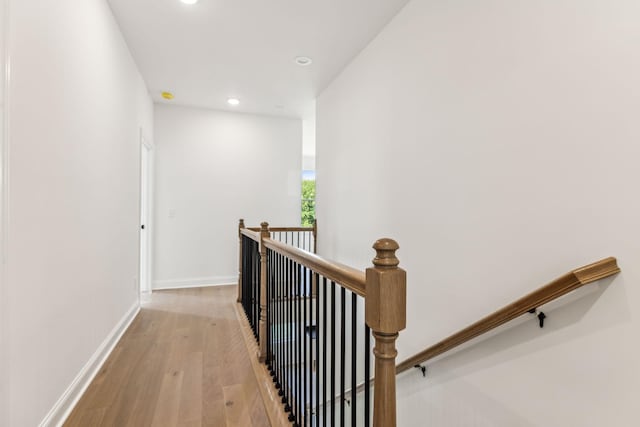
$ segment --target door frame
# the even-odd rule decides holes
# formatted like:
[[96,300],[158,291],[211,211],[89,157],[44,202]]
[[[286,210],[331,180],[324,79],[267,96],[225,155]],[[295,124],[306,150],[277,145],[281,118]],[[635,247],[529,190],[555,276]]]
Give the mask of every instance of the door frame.
[[[145,137],[142,129],[140,129],[139,160],[140,171],[139,190],[139,205],[138,252],[139,256],[138,269],[138,295],[151,292],[153,280],[152,274],[153,270],[153,252],[152,248],[153,240],[153,216],[154,160],[154,152],[155,147],[149,138]],[[146,251],[143,255],[143,237],[145,240]],[[142,213],[146,211],[146,221],[143,223]],[[146,171],[143,158],[146,153]],[[145,226],[144,233],[141,228],[142,224]],[[145,189],[145,180],[146,182],[146,198],[144,193]],[[142,264],[146,261],[146,265]]]

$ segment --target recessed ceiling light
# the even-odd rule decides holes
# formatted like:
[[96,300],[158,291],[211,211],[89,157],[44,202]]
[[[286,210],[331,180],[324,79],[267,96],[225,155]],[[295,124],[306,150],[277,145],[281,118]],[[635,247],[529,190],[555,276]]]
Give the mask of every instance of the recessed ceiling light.
[[174,95],[170,92],[162,92],[161,95],[164,99],[168,100],[172,100],[174,97]]
[[227,100],[228,104],[233,105],[239,105],[240,101],[236,98],[230,98]]
[[301,66],[307,66],[311,64],[313,62],[311,58],[304,56],[299,56],[295,58],[296,65],[297,64]]
[[197,0],[180,0],[183,4],[192,5],[196,4],[199,1]]

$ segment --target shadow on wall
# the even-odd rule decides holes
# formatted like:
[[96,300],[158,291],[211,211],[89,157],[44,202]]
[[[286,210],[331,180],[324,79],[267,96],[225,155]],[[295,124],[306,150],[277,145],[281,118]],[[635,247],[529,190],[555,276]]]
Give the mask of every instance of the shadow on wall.
[[[413,408],[413,415],[422,414],[436,425],[444,419],[452,420],[447,426],[533,426],[530,422],[522,418],[507,405],[494,399],[466,378],[501,365],[507,366],[501,373],[508,375],[510,370],[522,365],[508,366],[510,362],[574,341],[626,322],[631,319],[623,277],[618,275],[584,287],[541,308],[547,316],[543,329],[539,329],[538,320],[533,314],[524,316],[431,362],[427,362],[427,379],[423,378],[418,370],[412,370],[399,376],[398,401],[420,399],[421,409]],[[553,383],[553,374],[543,366],[538,365],[523,373],[523,379],[540,373],[539,381]],[[498,381],[513,385],[517,378],[499,378]],[[527,393],[528,384],[520,384],[518,393]],[[568,358],[580,358],[580,353]],[[454,383],[451,387],[442,387],[448,383]],[[493,383],[487,387],[495,391]],[[548,374],[548,381],[543,377]],[[505,393],[517,392],[513,390]],[[429,425],[425,418],[425,425]]]
[[[460,380],[455,389],[447,389],[436,392],[423,391],[416,380],[412,382],[413,387],[400,387],[397,394],[398,402],[398,426],[409,426],[468,427],[534,427],[534,425],[517,414],[507,406],[492,398],[468,381]],[[404,411],[402,407],[404,401],[409,396],[419,400],[419,408],[414,405],[409,411]],[[416,415],[420,417],[420,425],[408,418],[415,420]],[[408,412],[412,412],[414,417],[408,416]],[[473,406],[467,403],[473,401]]]

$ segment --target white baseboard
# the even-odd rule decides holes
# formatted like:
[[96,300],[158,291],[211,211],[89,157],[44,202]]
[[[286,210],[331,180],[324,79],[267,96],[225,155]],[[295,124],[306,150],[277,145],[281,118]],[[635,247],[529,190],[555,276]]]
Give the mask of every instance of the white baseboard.
[[43,427],[61,427],[96,375],[122,336],[141,309],[137,301],[118,323],[82,369],[53,407],[38,426]]
[[183,279],[163,280],[154,281],[153,283],[152,290],[177,289],[186,288],[217,286],[233,284],[237,284],[238,276],[219,276],[217,277],[207,277]]

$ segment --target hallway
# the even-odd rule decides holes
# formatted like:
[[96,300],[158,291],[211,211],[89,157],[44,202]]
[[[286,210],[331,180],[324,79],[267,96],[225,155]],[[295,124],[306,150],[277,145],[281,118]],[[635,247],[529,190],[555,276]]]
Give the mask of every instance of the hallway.
[[268,421],[233,306],[237,295],[235,286],[214,287],[161,291],[151,294],[150,301],[143,303],[141,310],[66,422],[65,426],[245,426],[268,426]]

